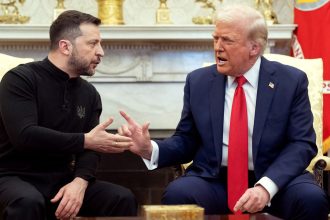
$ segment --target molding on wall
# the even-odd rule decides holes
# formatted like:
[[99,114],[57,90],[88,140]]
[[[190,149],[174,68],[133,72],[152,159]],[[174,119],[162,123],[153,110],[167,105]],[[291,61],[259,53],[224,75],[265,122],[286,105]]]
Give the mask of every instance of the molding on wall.
[[[197,40],[199,41],[212,39],[211,35],[214,29],[214,25],[168,25],[136,26],[129,26],[125,25],[121,26],[117,26],[101,25],[100,29],[103,40],[117,40],[121,41],[140,40]],[[0,40],[5,41],[48,41],[49,35],[48,36],[49,26],[47,25],[8,25],[2,24],[0,27]],[[269,40],[286,39],[291,39],[292,32],[297,26],[293,24],[277,24],[269,26]]]

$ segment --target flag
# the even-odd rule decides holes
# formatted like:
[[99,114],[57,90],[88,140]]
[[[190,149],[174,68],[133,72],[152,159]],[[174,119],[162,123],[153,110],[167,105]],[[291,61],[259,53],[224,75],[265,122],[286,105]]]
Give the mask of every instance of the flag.
[[309,59],[318,58],[322,58],[323,62],[323,135],[323,152],[330,150],[330,0],[295,0],[294,15],[294,22],[297,26],[295,33],[293,44],[293,55],[296,57]]

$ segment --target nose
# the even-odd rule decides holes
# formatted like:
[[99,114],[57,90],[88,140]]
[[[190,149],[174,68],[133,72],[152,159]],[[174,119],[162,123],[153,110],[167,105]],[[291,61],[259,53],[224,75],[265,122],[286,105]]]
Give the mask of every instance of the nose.
[[104,55],[104,51],[100,43],[97,49],[96,54],[101,57],[105,56]]
[[220,39],[218,39],[214,44],[214,50],[219,51],[223,51],[223,48],[222,43]]

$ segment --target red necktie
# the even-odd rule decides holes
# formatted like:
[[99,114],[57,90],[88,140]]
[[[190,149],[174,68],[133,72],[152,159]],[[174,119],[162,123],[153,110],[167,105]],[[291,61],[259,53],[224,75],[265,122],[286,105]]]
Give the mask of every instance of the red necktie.
[[242,86],[247,81],[244,76],[240,76],[235,79],[237,85],[234,96],[232,106],[230,124],[229,133],[228,156],[228,199],[228,203],[229,209],[233,211],[233,209],[236,203],[246,190],[248,187],[248,132],[247,109],[245,95],[244,90]]

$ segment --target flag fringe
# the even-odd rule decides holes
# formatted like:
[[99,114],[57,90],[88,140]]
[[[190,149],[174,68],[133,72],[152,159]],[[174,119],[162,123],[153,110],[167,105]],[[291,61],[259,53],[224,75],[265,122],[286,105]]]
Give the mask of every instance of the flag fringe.
[[291,46],[294,57],[301,59],[304,59],[304,56],[302,48],[300,44],[296,35],[294,34],[293,33],[291,44]]
[[329,151],[330,147],[330,136],[328,137],[327,138],[323,140],[323,145],[322,150],[323,148],[323,154],[325,154]]

